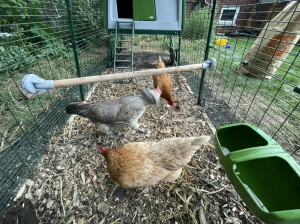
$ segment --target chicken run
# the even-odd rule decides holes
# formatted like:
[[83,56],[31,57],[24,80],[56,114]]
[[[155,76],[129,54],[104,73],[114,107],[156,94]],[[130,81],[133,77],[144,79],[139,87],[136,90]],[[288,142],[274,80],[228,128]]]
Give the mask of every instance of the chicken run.
[[[76,223],[80,224],[89,223],[235,223],[260,223],[259,219],[252,215],[234,189],[225,174],[216,154],[212,140],[198,149],[188,164],[184,166],[181,174],[177,180],[156,185],[151,187],[138,189],[125,189],[116,184],[108,174],[105,160],[97,146],[101,145],[100,149],[120,147],[128,143],[137,142],[157,142],[165,138],[188,137],[206,135],[213,138],[214,128],[201,106],[197,105],[197,99],[182,74],[171,74],[173,85],[173,95],[175,106],[170,106],[165,99],[160,98],[160,107],[148,106],[145,112],[139,119],[140,127],[146,131],[143,133],[128,126],[122,129],[124,135],[110,134],[102,134],[97,126],[88,119],[77,115],[71,117],[65,127],[53,135],[46,154],[42,156],[34,172],[19,191],[14,201],[9,207],[1,218],[0,223]],[[134,79],[132,83],[120,84],[112,81],[97,83],[87,98],[86,102],[107,101],[112,101],[125,96],[139,95],[141,89],[145,87],[153,88],[153,82],[152,77]],[[154,68],[158,58],[157,54],[148,55],[139,61],[150,63]],[[135,70],[140,70],[145,67],[141,64],[135,63]],[[123,155],[130,158],[131,154]],[[135,167],[137,172],[141,167]],[[167,59],[162,55],[163,61]]]
[[51,223],[78,224],[159,223],[178,224],[222,224],[299,223],[300,217],[300,138],[300,76],[299,72],[300,2],[286,0],[252,1],[138,0],[59,0],[51,1],[3,0],[0,6],[0,224],[20,223],[24,224]]

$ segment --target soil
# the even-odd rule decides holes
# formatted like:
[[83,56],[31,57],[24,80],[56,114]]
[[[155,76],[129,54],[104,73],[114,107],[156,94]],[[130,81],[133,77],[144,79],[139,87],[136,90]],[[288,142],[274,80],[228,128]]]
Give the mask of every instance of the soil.
[[5,224],[14,224],[18,223],[25,224],[36,224],[40,223],[36,215],[35,208],[35,207],[30,200],[26,199],[22,200],[19,200],[10,206],[5,212],[1,218],[0,216],[0,223]]

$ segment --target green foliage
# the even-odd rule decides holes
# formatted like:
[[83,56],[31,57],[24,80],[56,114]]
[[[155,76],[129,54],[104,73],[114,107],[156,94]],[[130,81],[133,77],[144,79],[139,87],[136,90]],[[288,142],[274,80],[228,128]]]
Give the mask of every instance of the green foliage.
[[[30,63],[34,61],[34,57],[30,55],[30,54],[26,49],[28,48],[24,47],[20,47],[16,45],[10,45],[5,47],[1,46],[0,47],[0,72],[7,71],[5,70],[12,69],[17,69],[20,67],[24,67],[24,65]],[[24,62],[25,59],[25,64]]]
[[74,27],[76,34],[77,40],[79,45],[92,48],[106,43],[102,41],[98,41],[107,35],[107,17],[106,12],[105,1],[95,0],[73,0],[72,5],[73,10],[72,12]]
[[[40,1],[36,0],[27,1],[23,0],[5,0],[3,1],[5,2],[1,3],[0,11],[1,19],[1,23],[9,25],[1,27],[1,31],[10,33],[13,32],[20,32],[29,30],[33,26],[30,24],[24,22],[31,19],[30,16],[33,15],[41,15],[41,10]],[[35,22],[41,22],[42,18],[38,16],[34,17]]]
[[[68,58],[73,55],[71,46],[70,44],[71,40],[68,17],[65,0],[54,0],[50,1],[34,0],[4,0],[0,5],[0,24],[0,33],[7,33],[7,36],[0,36],[0,76],[13,70],[20,72],[24,69],[35,64],[37,59],[48,58],[57,58],[61,57]],[[71,2],[74,27],[76,33],[78,48],[87,47],[91,49],[107,43],[102,39],[107,35],[105,1],[93,0],[77,0]]]
[[[196,7],[191,13],[187,15],[183,31],[183,38],[188,39],[206,39],[208,34],[210,17],[211,15],[211,7],[209,6],[205,6],[204,8]],[[216,21],[213,23],[216,24]],[[215,29],[214,27],[213,30]]]
[[0,3],[0,22],[5,25],[0,27],[2,33],[7,33],[8,35],[0,37],[0,75],[11,69],[17,70],[18,69],[24,68],[34,63],[35,58],[69,56],[70,51],[63,43],[59,36],[54,32],[55,28],[51,23],[47,22],[47,15],[42,1],[38,0],[32,0],[28,1],[22,0],[5,0],[4,3]]

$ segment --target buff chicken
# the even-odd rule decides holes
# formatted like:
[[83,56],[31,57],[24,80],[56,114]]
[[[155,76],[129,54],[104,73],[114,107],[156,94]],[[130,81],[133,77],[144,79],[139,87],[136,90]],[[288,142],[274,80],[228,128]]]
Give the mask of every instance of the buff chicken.
[[[153,76],[154,88],[159,88],[162,92],[161,97],[165,99],[171,107],[175,105],[172,94],[173,83],[171,78],[168,74],[164,73],[164,74],[155,75]],[[157,69],[161,68],[165,68],[165,65],[160,56],[159,57],[158,61],[155,67]]]
[[105,149],[101,146],[98,147],[105,159],[107,164],[107,169],[110,176],[117,184],[124,188],[143,188],[153,186],[163,182],[173,181],[177,179],[180,175],[184,166],[187,165],[196,151],[202,145],[206,145],[211,138],[208,136],[199,136],[201,137],[173,138],[164,139],[158,142],[135,142],[126,144],[120,148],[112,149]]

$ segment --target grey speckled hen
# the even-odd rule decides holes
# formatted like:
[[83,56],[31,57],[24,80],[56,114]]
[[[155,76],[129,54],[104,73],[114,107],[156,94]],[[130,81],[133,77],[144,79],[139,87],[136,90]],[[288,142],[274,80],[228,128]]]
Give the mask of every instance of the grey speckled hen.
[[151,90],[147,88],[141,89],[141,94],[135,96],[131,96],[123,97],[113,101],[108,102],[100,101],[93,103],[76,102],[69,104],[66,108],[66,112],[69,114],[76,114],[90,119],[92,122],[96,123],[102,132],[107,133],[116,132],[120,130],[120,128],[127,127],[131,127],[140,130],[139,127],[138,120],[144,113],[146,109],[147,105],[154,105],[159,106],[159,100],[161,93],[160,89],[155,89]]

